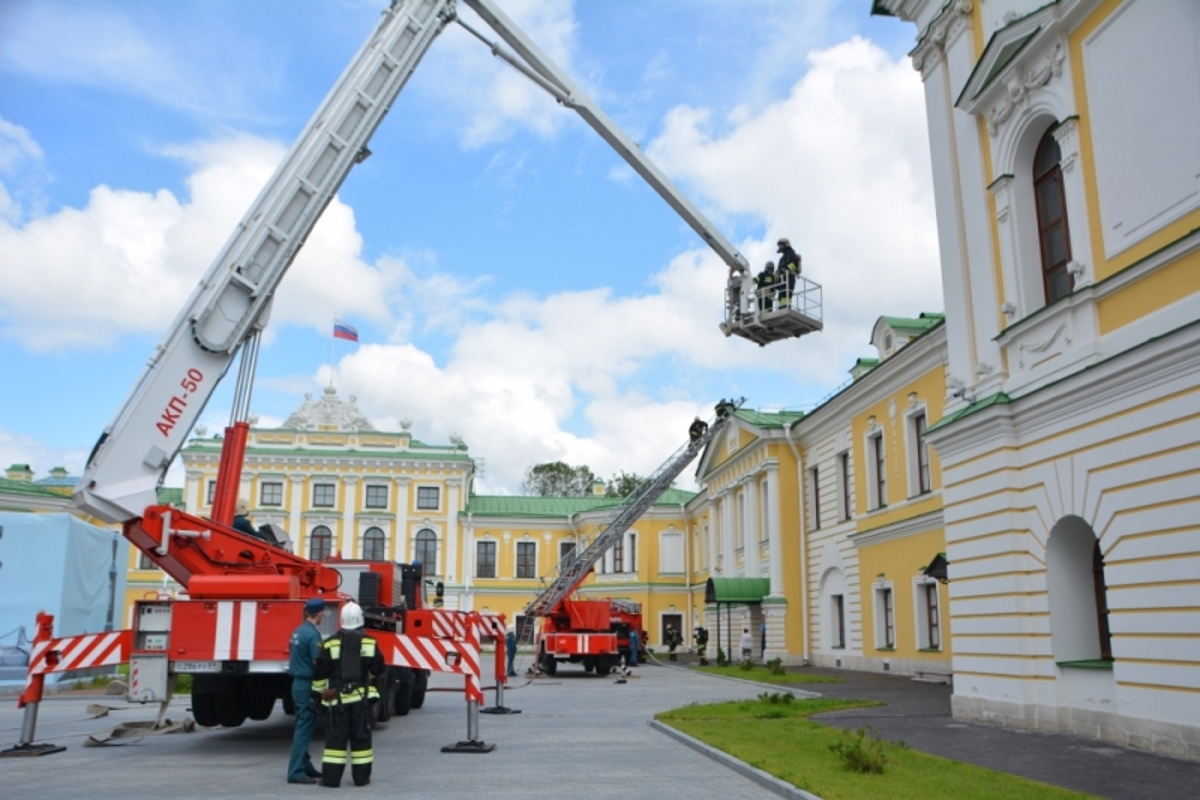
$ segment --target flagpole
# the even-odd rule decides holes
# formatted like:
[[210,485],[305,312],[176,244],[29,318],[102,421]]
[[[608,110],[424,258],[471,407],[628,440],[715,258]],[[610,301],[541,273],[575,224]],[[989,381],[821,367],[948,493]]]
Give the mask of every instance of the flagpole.
[[[331,354],[330,367],[329,386],[333,387],[333,376],[335,353],[336,335],[331,335]],[[335,332],[338,319],[335,312],[333,325]]]

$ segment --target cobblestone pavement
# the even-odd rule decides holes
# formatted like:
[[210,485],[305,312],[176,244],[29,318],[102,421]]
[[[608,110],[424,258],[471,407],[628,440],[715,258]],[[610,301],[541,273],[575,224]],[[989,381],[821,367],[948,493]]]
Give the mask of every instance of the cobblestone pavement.
[[[354,798],[561,798],[571,795],[606,798],[653,795],[697,799],[775,798],[766,790],[646,725],[654,713],[693,702],[754,697],[762,687],[680,670],[640,667],[626,685],[584,674],[580,668],[563,667],[557,676],[506,693],[506,704],[524,713],[509,716],[481,715],[480,738],[498,748],[490,754],[442,754],[439,748],[466,738],[466,708],[461,693],[429,693],[424,707],[375,731],[373,783],[364,790],[352,787],[348,773],[342,788]],[[143,797],[156,796],[173,798],[327,796],[329,790],[284,782],[292,725],[278,705],[271,720],[230,728],[146,737],[139,743],[115,747],[83,748],[85,736],[109,731],[117,722],[153,719],[157,710],[103,697],[54,697],[42,702],[36,741],[68,745],[67,752],[36,758],[0,759],[0,796],[15,798]],[[22,713],[8,697],[0,699],[0,749],[9,747],[18,737]],[[90,702],[121,707],[105,718],[88,720],[85,709]],[[188,697],[174,702],[167,716],[177,720],[186,713]],[[318,762],[321,754],[320,730],[311,750]],[[435,685],[453,686],[448,679],[436,679]]]

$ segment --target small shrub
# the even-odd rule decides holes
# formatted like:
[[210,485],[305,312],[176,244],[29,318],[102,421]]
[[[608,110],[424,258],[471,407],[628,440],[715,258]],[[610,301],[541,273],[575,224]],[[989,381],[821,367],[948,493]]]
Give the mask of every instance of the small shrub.
[[791,703],[796,699],[794,695],[789,692],[765,692],[758,695],[757,699],[761,702],[775,705],[780,704],[786,705]]
[[717,656],[717,666],[728,666],[728,660],[723,649],[719,648]]
[[852,772],[867,774],[882,774],[888,759],[883,750],[883,743],[873,729],[860,727],[856,732],[843,731],[843,739],[835,744],[829,745],[829,749],[839,756],[845,768]]
[[755,669],[755,665],[752,659],[748,658],[742,660],[739,664],[739,668],[744,671],[751,671]]
[[778,657],[767,662],[766,665],[772,675],[784,675],[786,671],[782,663],[782,659]]

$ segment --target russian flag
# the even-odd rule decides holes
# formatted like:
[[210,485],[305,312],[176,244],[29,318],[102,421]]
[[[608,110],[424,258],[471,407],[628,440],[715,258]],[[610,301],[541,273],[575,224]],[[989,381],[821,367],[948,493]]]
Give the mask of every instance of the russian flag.
[[334,338],[357,342],[359,341],[357,330],[352,326],[343,322],[335,320],[333,332]]

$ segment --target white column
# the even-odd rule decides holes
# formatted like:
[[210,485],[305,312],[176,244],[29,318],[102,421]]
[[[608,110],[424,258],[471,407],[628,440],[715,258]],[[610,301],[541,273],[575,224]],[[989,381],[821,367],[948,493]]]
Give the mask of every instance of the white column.
[[287,504],[289,513],[288,532],[293,544],[293,551],[301,556],[306,554],[306,532],[303,527],[304,489],[307,476],[299,473],[288,474],[291,498]]
[[463,481],[459,478],[451,478],[446,481],[447,486],[446,523],[446,580],[453,583],[457,576],[460,581],[463,574],[463,565],[458,562],[460,549],[458,516],[460,491]]
[[184,498],[185,508],[193,513],[205,505],[204,484],[202,479],[203,471],[190,469],[185,471],[185,487]]
[[769,538],[769,558],[770,596],[774,598],[784,597],[783,574],[782,535],[779,522],[780,508],[780,499],[778,469],[773,467],[766,470],[766,477],[768,498],[763,521],[764,528]]
[[396,514],[396,525],[394,560],[404,563],[411,563],[413,555],[408,539],[409,533],[408,527],[409,489],[411,482],[411,477],[399,476],[393,479],[397,485]]
[[760,544],[761,538],[759,525],[762,516],[759,512],[759,506],[761,498],[757,479],[753,476],[743,481],[741,488],[745,498],[746,513],[744,537],[744,547],[745,571],[746,577],[757,578],[761,576]]
[[462,581],[464,589],[464,603],[459,606],[464,610],[474,610],[472,583],[475,567],[475,553],[473,524],[470,513],[468,514],[463,529],[464,550],[463,555],[463,574]]
[[355,533],[354,529],[355,521],[354,515],[357,504],[355,487],[359,480],[358,476],[342,475],[341,479],[342,485],[342,530],[338,547],[334,550],[341,553],[344,558],[356,558],[359,554],[354,551]]
[[253,473],[247,470],[243,470],[240,475],[240,479],[237,499],[244,499],[250,507],[255,507],[255,499],[251,495],[251,490]]
[[722,574],[727,577],[735,577],[737,573],[737,558],[734,523],[735,505],[735,496],[732,491],[726,490],[721,499],[722,543],[723,556],[722,563]]

